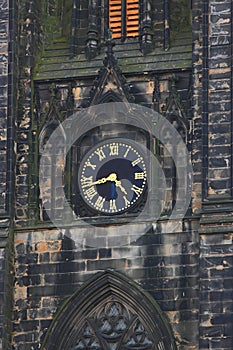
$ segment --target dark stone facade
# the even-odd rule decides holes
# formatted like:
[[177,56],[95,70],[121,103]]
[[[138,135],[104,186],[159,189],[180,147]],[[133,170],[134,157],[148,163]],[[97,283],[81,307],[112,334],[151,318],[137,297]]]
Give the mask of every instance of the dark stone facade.
[[[83,291],[100,271],[107,274],[117,272],[121,278],[112,288],[108,298],[116,298],[118,305],[127,305],[130,314],[130,289],[121,295],[125,279],[133,282],[132,298],[144,291],[147,298],[155,303],[162,324],[166,324],[178,350],[205,349],[229,350],[233,348],[233,266],[232,129],[232,1],[193,0],[191,9],[188,1],[142,1],[140,38],[106,44],[106,1],[84,1],[80,0],[68,1],[17,1],[1,2],[0,49],[0,180],[0,334],[2,338],[0,349],[36,349],[53,347],[52,335],[60,329],[58,320],[73,314],[65,312],[69,299],[75,310],[78,292],[83,299]],[[118,96],[121,101],[130,101],[158,112],[171,122],[176,122],[192,158],[193,172],[192,198],[188,211],[182,220],[168,220],[176,197],[176,182],[171,160],[161,145],[155,147],[162,162],[168,188],[161,217],[157,220],[143,218],[138,222],[130,222],[127,217],[96,219],[109,230],[109,235],[98,235],[95,226],[88,228],[82,224],[82,220],[67,217],[60,187],[56,188],[56,200],[52,200],[51,181],[45,191],[50,206],[48,212],[58,216],[61,224],[58,229],[46,215],[38,181],[40,151],[53,129],[74,113],[99,102],[109,91],[112,99]],[[72,202],[72,167],[75,161],[72,157],[65,175],[68,203]],[[102,136],[110,131],[99,128],[96,133]],[[85,139],[76,149],[86,149]],[[60,162],[57,169],[64,172],[65,165]],[[113,293],[119,281],[119,292]],[[127,130],[128,136],[138,132]],[[152,6],[147,15],[147,3]]]
[[[3,323],[4,307],[4,290],[5,270],[5,257],[4,250],[1,250],[1,285],[1,291],[2,291],[0,295],[1,301],[1,340],[3,336],[3,331],[2,327]],[[1,349],[2,347],[2,339],[1,341]]]

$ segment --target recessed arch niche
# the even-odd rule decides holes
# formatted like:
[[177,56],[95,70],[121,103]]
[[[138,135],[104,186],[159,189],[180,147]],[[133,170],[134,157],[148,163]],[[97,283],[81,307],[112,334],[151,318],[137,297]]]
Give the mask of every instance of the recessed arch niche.
[[175,350],[176,348],[173,336],[168,322],[155,300],[141,289],[135,283],[119,273],[112,271],[106,271],[97,274],[84,286],[78,291],[66,302],[58,313],[51,325],[48,331],[42,346],[42,350],[85,350],[89,349],[104,350],[120,350],[124,349],[133,350]]

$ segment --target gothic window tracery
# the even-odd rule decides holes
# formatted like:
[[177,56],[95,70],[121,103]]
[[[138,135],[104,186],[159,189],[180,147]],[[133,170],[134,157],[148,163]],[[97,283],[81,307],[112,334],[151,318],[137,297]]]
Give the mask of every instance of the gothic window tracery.
[[148,333],[142,323],[135,314],[134,314],[121,303],[116,301],[112,301],[105,304],[87,320],[79,335],[78,339],[75,345],[71,350],[86,350],[91,348],[96,349],[119,350],[122,348],[130,350],[137,349],[143,350],[152,349],[152,341],[149,336]]

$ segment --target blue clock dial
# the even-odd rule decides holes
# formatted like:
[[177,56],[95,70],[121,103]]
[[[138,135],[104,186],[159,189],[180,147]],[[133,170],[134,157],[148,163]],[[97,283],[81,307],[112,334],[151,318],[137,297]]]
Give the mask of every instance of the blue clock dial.
[[140,150],[137,144],[124,140],[114,139],[103,143],[93,149],[85,156],[80,165],[79,174],[79,188],[83,199],[90,207],[101,213],[114,215],[126,211],[136,204],[143,197],[147,184],[147,171],[145,161],[142,150]]

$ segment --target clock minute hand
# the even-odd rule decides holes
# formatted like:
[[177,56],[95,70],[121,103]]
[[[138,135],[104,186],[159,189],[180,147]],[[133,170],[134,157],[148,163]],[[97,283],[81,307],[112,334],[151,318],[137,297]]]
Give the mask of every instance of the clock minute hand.
[[108,181],[108,179],[106,178],[102,178],[93,182],[84,183],[82,186],[82,188],[88,187],[99,184],[102,184]]
[[96,180],[96,181],[92,183],[92,185],[96,184],[100,184],[104,183],[108,181],[114,181],[116,182],[117,175],[114,173],[110,174],[107,178],[102,178],[98,180]]
[[112,181],[116,182],[116,179],[117,177],[115,173],[110,174],[107,178],[104,177],[93,182],[84,183],[82,186],[82,188],[89,187],[95,185],[106,183],[108,181]]

